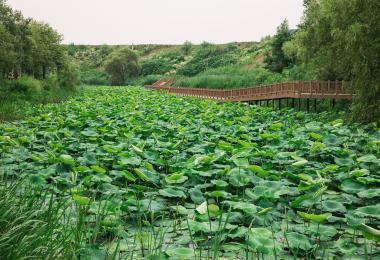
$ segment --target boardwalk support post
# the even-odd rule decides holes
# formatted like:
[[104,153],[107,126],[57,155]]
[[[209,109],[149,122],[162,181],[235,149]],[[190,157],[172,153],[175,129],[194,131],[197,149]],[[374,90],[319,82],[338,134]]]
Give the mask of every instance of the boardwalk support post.
[[306,103],[307,107],[307,112],[311,111],[310,110],[310,100],[308,97],[306,101],[307,101],[307,105]]
[[314,102],[314,111],[317,112],[317,100],[315,97]]

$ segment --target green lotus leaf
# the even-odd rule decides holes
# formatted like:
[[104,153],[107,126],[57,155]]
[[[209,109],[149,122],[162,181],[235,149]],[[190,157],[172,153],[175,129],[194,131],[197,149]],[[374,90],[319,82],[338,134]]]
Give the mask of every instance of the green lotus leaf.
[[351,167],[353,164],[354,166],[354,161],[352,159],[348,158],[340,158],[336,157],[334,160],[336,164],[340,166]]
[[380,189],[369,189],[361,191],[358,194],[359,197],[362,198],[366,198],[371,199],[376,197],[380,197]]
[[327,213],[328,214],[310,214],[305,212],[297,211],[297,214],[304,219],[320,223],[325,221],[329,219],[332,215]]
[[185,193],[181,190],[179,190],[175,188],[167,188],[159,190],[159,194],[162,196],[172,198],[185,198],[187,197]]
[[231,170],[229,174],[229,182],[232,186],[237,187],[242,187],[246,186],[250,181],[250,178],[246,171],[241,170],[237,168],[235,168]]
[[244,227],[240,227],[232,231],[228,234],[228,237],[234,239],[239,238],[243,238],[247,235],[248,231],[248,228]]
[[196,211],[200,214],[206,214],[207,212],[207,203],[205,200],[203,203],[196,208]]
[[380,218],[380,204],[376,204],[378,205],[374,205],[363,207],[358,208],[354,211],[361,215],[367,217]]
[[32,174],[30,175],[29,175],[27,179],[30,184],[38,186],[43,186],[46,182],[45,178],[40,174]]
[[362,156],[358,158],[357,159],[358,162],[371,163],[376,163],[380,160],[374,155],[372,154],[369,154]]
[[122,176],[127,180],[133,182],[134,182],[138,179],[130,172],[125,170],[126,171],[122,171]]
[[365,176],[369,175],[370,171],[369,173],[369,170],[365,169],[359,169],[357,170],[351,171],[350,174],[351,177],[356,178]]
[[176,173],[177,174],[172,174],[165,177],[166,182],[170,184],[180,184],[186,182],[188,179],[188,177],[183,175],[184,174],[180,174]]
[[313,248],[313,247],[309,240],[305,235],[295,232],[289,232],[285,234],[287,240],[289,244],[289,247],[293,249],[301,249],[305,251],[307,251]]
[[140,169],[136,168],[135,170],[134,168],[134,171],[139,178],[145,181],[150,181],[150,178],[146,175],[142,169]]
[[243,212],[248,214],[251,215],[257,212],[257,208],[256,205],[250,203],[242,202],[228,201],[223,202],[228,205],[233,209],[238,210],[242,210]]
[[355,194],[366,189],[366,186],[352,179],[348,179],[344,181],[343,182],[340,188],[342,189],[340,190],[346,191],[344,192]]
[[71,156],[69,155],[63,154],[59,156],[59,159],[61,163],[74,167],[76,163],[75,159]]
[[321,135],[313,132],[311,132],[309,133],[310,137],[317,141],[321,141],[323,138]]
[[220,208],[215,204],[209,204],[207,208],[208,208],[208,211],[211,216],[215,216],[219,214],[220,210]]
[[219,191],[215,191],[207,193],[207,194],[209,197],[218,198],[227,198],[227,199],[231,197],[232,195],[232,194],[225,191],[221,191],[217,190]]
[[258,176],[263,178],[268,176],[270,174],[260,166],[256,165],[249,165],[248,168],[250,170],[257,174],[258,174]]
[[326,136],[323,140],[324,143],[329,146],[337,146],[341,143],[339,139],[336,135],[330,134]]
[[311,234],[314,237],[318,237],[319,240],[324,241],[328,241],[332,239],[338,232],[336,228],[332,226],[323,225],[321,224],[313,224],[306,228],[307,233]]
[[293,166],[300,167],[305,165],[309,162],[306,160],[302,160],[295,162],[291,165]]
[[76,167],[73,169],[78,173],[83,173],[91,171],[91,169],[89,167],[85,166],[81,166],[83,165]]
[[273,248],[275,247],[274,241],[272,238],[272,233],[270,230],[263,228],[252,228],[248,233],[246,237],[245,243],[248,245],[251,250],[256,251],[260,253],[267,254],[273,252]]
[[166,250],[166,254],[177,259],[192,259],[194,256],[194,250],[189,248],[179,247],[178,248],[174,248]]
[[140,165],[142,161],[140,157],[138,157],[134,156],[134,157],[121,158],[120,160],[120,164],[123,165],[127,165],[138,166]]
[[78,195],[76,194],[75,193],[72,197],[75,202],[79,205],[83,206],[87,206],[91,203],[91,199],[87,197]]
[[248,159],[246,158],[232,158],[232,160],[236,166],[241,167],[248,167],[249,165]]
[[108,171],[107,170],[100,166],[96,165],[92,165],[90,168],[95,172],[99,174],[104,174]]
[[205,200],[205,198],[201,190],[197,188],[191,188],[190,190],[189,188],[189,193],[191,198],[194,203],[199,204],[203,203]]
[[347,210],[345,206],[340,202],[331,200],[327,200],[329,201],[324,201],[322,202],[323,208],[323,210],[329,212],[336,212],[345,213]]
[[81,131],[81,134],[87,137],[98,137],[99,135],[96,131],[90,130],[84,130],[86,131]]
[[277,131],[281,129],[284,125],[283,123],[279,122],[275,123],[274,123],[270,125],[269,129],[275,131]]
[[380,230],[375,229],[364,224],[361,224],[359,227],[359,228],[362,232],[364,237],[369,240],[375,241],[376,242],[380,242]]
[[186,208],[180,205],[176,205],[178,206],[171,206],[170,208],[177,213],[181,215],[188,215],[188,212]]
[[357,247],[356,245],[351,239],[347,238],[341,238],[335,242],[335,247],[342,253],[347,256],[353,256],[357,251]]
[[211,183],[218,187],[223,188],[227,187],[229,184],[226,182],[222,180],[212,180]]

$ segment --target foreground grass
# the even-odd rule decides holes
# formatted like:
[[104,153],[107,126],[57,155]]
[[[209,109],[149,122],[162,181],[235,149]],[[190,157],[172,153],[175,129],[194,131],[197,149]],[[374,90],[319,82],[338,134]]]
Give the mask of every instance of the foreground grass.
[[57,89],[49,91],[45,90],[35,93],[17,92],[5,90],[0,87],[0,122],[5,121],[9,121],[21,119],[28,115],[29,112],[34,110],[36,106],[52,103],[59,103],[64,101],[76,95],[82,94],[81,87],[74,91],[70,90]]
[[302,68],[296,67],[286,70],[282,73],[275,73],[263,68],[251,67],[246,67],[242,65],[232,65],[228,66],[207,70],[193,77],[179,77],[174,86],[183,87],[201,88],[222,89],[232,89],[236,88],[249,87],[295,80],[304,80],[308,77]]
[[[178,97],[140,88],[101,87],[85,89],[86,95],[78,96],[63,103],[36,108],[26,120],[0,125],[0,173],[15,177],[24,176],[29,183],[48,191],[57,198],[63,198],[73,203],[62,222],[67,229],[76,248],[74,252],[82,258],[165,259],[265,259],[378,259],[380,252],[379,243],[380,151],[380,130],[371,126],[348,125],[336,115],[328,113],[310,114],[285,110],[279,111],[238,103],[219,104],[215,102],[187,97]],[[66,216],[73,220],[65,222]]]

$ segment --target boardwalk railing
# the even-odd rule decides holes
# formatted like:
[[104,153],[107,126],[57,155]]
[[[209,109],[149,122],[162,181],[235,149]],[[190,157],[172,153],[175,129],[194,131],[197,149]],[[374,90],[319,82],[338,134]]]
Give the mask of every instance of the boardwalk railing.
[[295,81],[262,86],[237,89],[228,90],[220,89],[187,88],[167,86],[173,83],[167,79],[164,79],[145,88],[163,90],[181,96],[193,96],[201,98],[211,99],[228,102],[249,101],[255,101],[287,98],[306,99],[351,99],[354,95],[346,90],[343,81]]

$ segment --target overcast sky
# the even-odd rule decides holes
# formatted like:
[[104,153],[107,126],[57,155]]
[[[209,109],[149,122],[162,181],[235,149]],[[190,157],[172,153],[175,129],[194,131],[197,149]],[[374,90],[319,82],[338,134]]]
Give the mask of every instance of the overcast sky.
[[267,35],[274,35],[277,26],[285,19],[289,19],[290,28],[295,28],[300,21],[303,11],[302,0],[8,0],[7,3],[15,9],[22,11],[25,16],[32,17],[37,20],[50,23],[57,31],[63,35],[65,43],[88,44],[118,44],[161,43],[170,44],[183,43],[186,39],[198,44],[203,41],[215,43],[223,43],[239,41],[256,41]]

